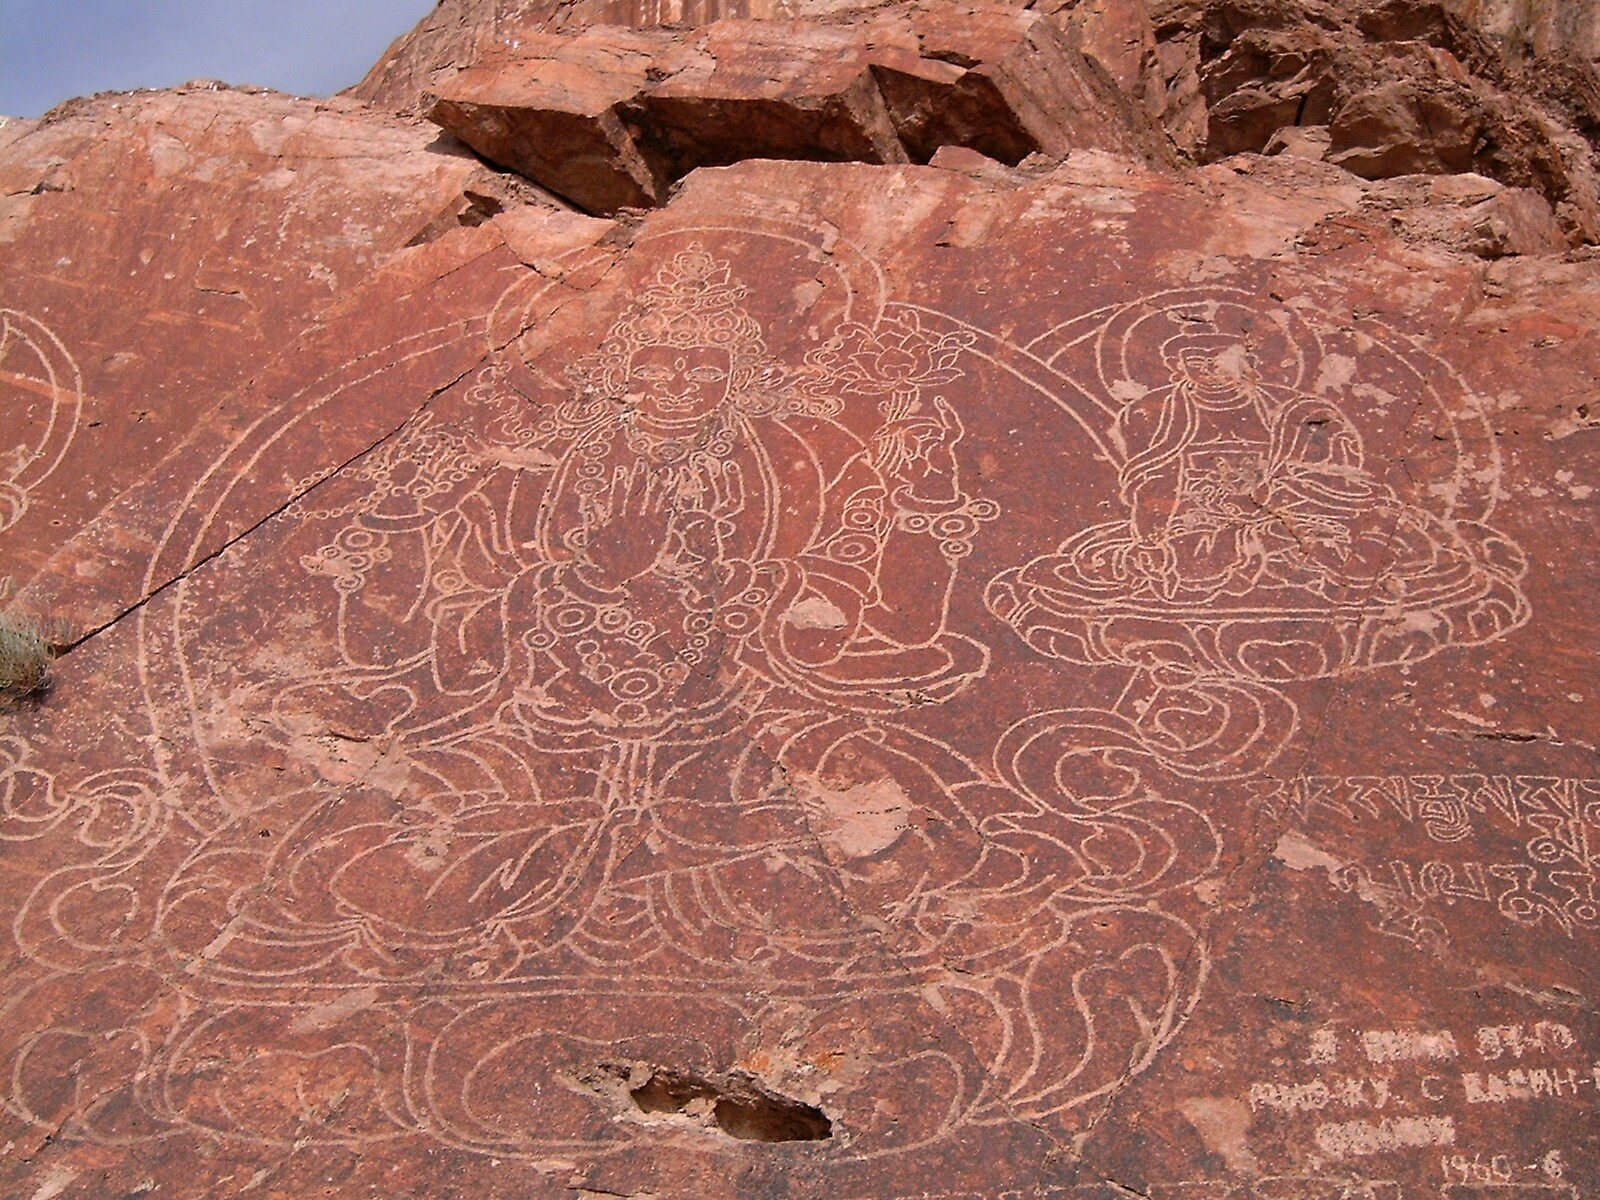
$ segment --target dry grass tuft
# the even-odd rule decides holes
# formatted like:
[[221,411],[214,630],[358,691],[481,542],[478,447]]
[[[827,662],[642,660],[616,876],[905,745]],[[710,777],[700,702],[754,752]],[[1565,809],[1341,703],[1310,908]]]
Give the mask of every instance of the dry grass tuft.
[[[57,653],[56,639],[50,627],[13,613],[0,615],[0,702],[36,697],[48,690],[51,682],[51,667]],[[0,602],[11,592],[11,580],[0,578]]]
[[13,618],[0,616],[0,695],[14,699],[38,695],[47,690],[51,681],[51,667],[56,653],[40,630]]

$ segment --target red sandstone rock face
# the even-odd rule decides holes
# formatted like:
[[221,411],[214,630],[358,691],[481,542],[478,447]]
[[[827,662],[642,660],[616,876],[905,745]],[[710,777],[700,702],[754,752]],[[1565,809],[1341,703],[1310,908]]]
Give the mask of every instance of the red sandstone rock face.
[[[1542,195],[1571,243],[1593,242],[1600,227],[1600,191],[1586,139],[1600,129],[1600,90],[1581,13],[1554,10],[1516,22],[1501,8],[1388,0],[1352,8],[1313,0],[1212,0],[1208,3],[1052,4],[1027,12],[1001,5],[955,11],[947,4],[858,10],[833,5],[676,7],[604,4],[523,4],[493,13],[459,1],[445,4],[386,56],[354,93],[382,105],[425,110],[481,153],[594,211],[658,203],[672,181],[694,167],[759,157],[878,162],[925,161],[942,145],[968,146],[1011,163],[1033,149],[1052,154],[1074,147],[1129,148],[1156,162],[1172,151],[1206,161],[1245,151],[1322,157],[1366,178],[1475,172]],[[1151,122],[1164,126],[1167,147],[1152,137]]]
[[1034,152],[1060,155],[1073,148],[1122,149],[1153,143],[1133,111],[1048,20],[1014,9],[994,5],[888,9],[848,24],[766,20],[723,20],[687,35],[602,28],[572,36],[532,33],[500,41],[494,53],[435,82],[427,104],[429,117],[480,153],[593,213],[660,204],[673,183],[694,169],[759,158],[886,163],[929,160],[941,146],[966,147],[1012,165]]
[[8,313],[0,347],[13,467],[0,480],[0,549],[6,574],[27,576],[80,525],[180,444],[203,414],[242,424],[254,418],[250,379],[387,257],[441,215],[462,208],[464,191],[503,192],[505,186],[469,158],[437,147],[429,131],[382,118],[348,101],[313,102],[202,85],[170,92],[75,101],[38,123],[22,123],[0,151],[0,242],[4,255]]
[[[943,1197],[1580,1200],[1599,1188],[1595,767],[1593,382],[1600,370],[1600,282],[1539,190],[1464,171],[1364,179],[1312,136],[1179,172],[1136,143],[1004,164],[944,135],[909,162],[748,161],[702,168],[727,132],[695,125],[665,169],[655,95],[703,106],[722,68],[744,114],[794,20],[584,32],[546,14],[541,39],[427,82],[468,130],[543,113],[483,152],[537,180],[636,178],[549,151],[555,103],[639,153],[652,207],[607,220],[569,209],[374,109],[203,89],[95,102],[0,135],[8,257],[0,339],[6,564],[23,608],[93,632],[60,661],[53,693],[0,715],[1,1192],[8,1195]],[[763,83],[781,103],[848,94],[861,58],[786,56]],[[931,72],[887,33],[867,71]],[[811,30],[812,41],[900,27],[895,13]],[[884,89],[882,158],[913,157]],[[149,439],[95,433],[148,402]],[[95,240],[82,227],[115,202],[118,222]],[[218,329],[237,291],[256,315]]]

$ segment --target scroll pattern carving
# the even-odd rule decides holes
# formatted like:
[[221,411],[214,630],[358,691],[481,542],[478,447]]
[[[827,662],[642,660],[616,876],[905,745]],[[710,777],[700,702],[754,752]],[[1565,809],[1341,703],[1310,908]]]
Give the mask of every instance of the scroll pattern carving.
[[[1466,434],[1432,490],[1402,487],[1372,455],[1354,404],[1461,414],[1471,402],[1440,391],[1449,373],[1397,337],[1356,352],[1325,344],[1311,316],[1225,290],[1164,295],[1082,316],[1023,347],[943,313],[887,299],[871,262],[824,269],[821,234],[757,225],[654,235],[647,269],[599,335],[557,337],[524,316],[541,282],[522,275],[493,319],[511,322],[478,373],[144,617],[145,653],[185,683],[145,689],[150,719],[181,759],[62,786],[19,739],[0,742],[1,837],[48,842],[67,864],[46,872],[14,928],[33,972],[7,1006],[10,1109],[108,1143],[183,1129],[277,1145],[316,1140],[355,1146],[413,1134],[497,1156],[606,1155],[635,1138],[581,1081],[597,1061],[663,1061],[696,1078],[742,1070],[828,1111],[848,1160],[905,1153],[969,1127],[1026,1120],[1065,1130],[1178,1034],[1208,972],[1204,909],[1245,790],[1191,783],[1243,777],[1271,762],[1298,727],[1297,683],[1343,671],[1372,670],[1500,637],[1527,619],[1517,548],[1493,530]],[[766,295],[801,264],[826,284],[803,322]],[[285,585],[300,607],[244,634],[221,616]],[[1053,488],[1007,472],[1044,448],[1074,474]],[[62,1063],[80,1062],[73,1098],[59,1093]]]

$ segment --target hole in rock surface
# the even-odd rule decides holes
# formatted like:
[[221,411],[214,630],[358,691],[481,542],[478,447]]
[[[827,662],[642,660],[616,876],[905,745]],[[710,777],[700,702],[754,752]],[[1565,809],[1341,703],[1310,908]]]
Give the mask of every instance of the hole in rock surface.
[[716,1102],[712,1117],[722,1130],[735,1138],[770,1142],[826,1140],[832,1135],[832,1121],[816,1107],[784,1099],[758,1096],[753,1098],[723,1097]]
[[629,1089],[629,1096],[639,1111],[649,1114],[681,1114],[721,1130],[725,1134],[741,1140],[770,1142],[817,1141],[832,1137],[832,1122],[820,1109],[796,1100],[775,1095],[749,1081],[735,1080],[723,1086],[687,1073],[652,1068],[644,1082]]

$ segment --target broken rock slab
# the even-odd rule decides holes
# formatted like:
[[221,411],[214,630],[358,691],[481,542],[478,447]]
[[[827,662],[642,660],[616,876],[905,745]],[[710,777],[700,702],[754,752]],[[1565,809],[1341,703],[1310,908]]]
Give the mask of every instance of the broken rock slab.
[[600,28],[565,37],[537,33],[434,84],[429,117],[489,159],[594,212],[659,204],[674,181],[698,168],[757,158],[888,163],[929,160],[941,146],[967,147],[1009,164],[1037,151],[1053,156],[1086,147],[1158,153],[1148,121],[1043,17],[1003,5],[886,9],[859,23],[723,20],[687,34]]
[[1340,8],[1301,0],[1217,0],[1203,9],[1195,61],[1207,108],[1203,157],[1216,158],[1242,152],[1273,153],[1291,145],[1301,154],[1326,137],[1325,159],[1369,180],[1416,174],[1478,173],[1512,187],[1536,189],[1554,209],[1570,244],[1591,241],[1600,227],[1600,194],[1593,172],[1593,148],[1580,131],[1596,128],[1588,107],[1596,87],[1574,75],[1571,87],[1551,90],[1560,63],[1518,64],[1515,55],[1447,6],[1396,0]]
[[657,60],[670,54],[674,43],[663,35],[608,29],[585,39],[533,33],[520,40],[518,58],[467,67],[436,88],[428,116],[491,162],[533,180],[591,212],[652,206],[663,200],[667,181],[643,158],[618,109],[642,90]]

